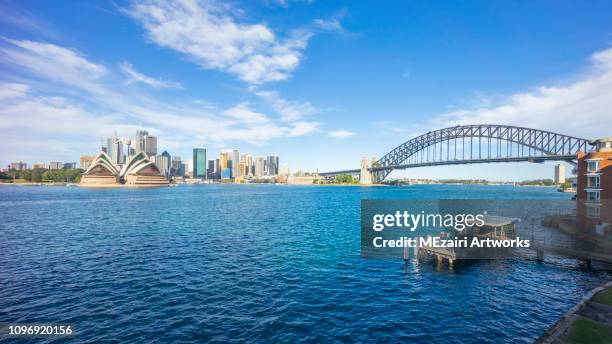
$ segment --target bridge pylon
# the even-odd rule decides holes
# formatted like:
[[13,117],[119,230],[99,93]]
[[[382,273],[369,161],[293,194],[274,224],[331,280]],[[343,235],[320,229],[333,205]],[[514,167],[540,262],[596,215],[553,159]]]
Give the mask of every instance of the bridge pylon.
[[369,161],[367,157],[363,157],[361,160],[360,175],[360,179],[359,181],[361,185],[371,185],[373,180],[373,175],[371,171],[369,169],[371,166]]
[[370,168],[376,165],[378,159],[372,158],[370,162],[367,157],[363,157],[361,161],[360,174],[360,184],[365,185],[370,185],[374,183],[378,183],[379,181],[377,173],[371,171]]

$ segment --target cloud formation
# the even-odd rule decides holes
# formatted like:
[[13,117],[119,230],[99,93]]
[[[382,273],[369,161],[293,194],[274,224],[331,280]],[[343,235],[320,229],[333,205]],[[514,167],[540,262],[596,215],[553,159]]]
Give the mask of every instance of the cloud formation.
[[[116,81],[123,78],[119,71],[91,61],[77,50],[47,43],[11,39],[8,44],[0,46],[3,63],[10,66],[13,73],[21,74],[20,82],[0,82],[0,145],[8,147],[21,140],[13,134],[19,132],[34,136],[37,142],[48,142],[50,146],[34,147],[37,151],[25,152],[25,156],[54,156],[49,152],[61,148],[63,153],[74,144],[82,148],[72,154],[91,152],[83,149],[86,144],[91,151],[105,137],[116,131],[122,136],[132,136],[136,129],[142,127],[148,128],[160,135],[160,144],[168,149],[187,149],[195,143],[224,143],[228,141],[239,141],[260,145],[271,139],[306,135],[317,131],[318,122],[300,120],[286,121],[277,116],[272,117],[254,109],[246,102],[220,109],[208,103],[196,102],[164,102],[153,97],[142,90]],[[23,154],[23,147],[15,151]]]
[[124,11],[144,28],[148,40],[160,46],[172,49],[185,55],[206,69],[212,69],[232,73],[242,80],[251,84],[256,84],[287,79],[299,64],[302,57],[302,53],[313,33],[307,30],[294,30],[286,37],[280,38],[264,23],[253,24],[241,23],[232,17],[227,7],[219,6],[213,2],[198,2],[194,0],[174,1],[149,0],[141,3],[135,3]]
[[145,84],[154,88],[168,88],[183,89],[182,85],[178,82],[166,81],[160,79],[147,76],[135,70],[131,63],[126,62],[122,62],[120,65],[121,70],[128,76],[128,83],[141,83]]
[[609,129],[612,122],[612,48],[592,54],[588,68],[577,76],[574,81],[565,85],[551,86],[542,86],[528,92],[512,94],[492,104],[490,99],[478,105],[467,108],[459,108],[438,117],[433,124],[437,126],[443,125],[447,126],[459,124],[504,124],[522,126],[550,130],[556,132],[593,139],[609,134]]
[[335,138],[346,138],[354,136],[355,134],[356,133],[352,132],[345,130],[341,130],[343,129],[339,130],[332,131],[328,133],[328,137]]

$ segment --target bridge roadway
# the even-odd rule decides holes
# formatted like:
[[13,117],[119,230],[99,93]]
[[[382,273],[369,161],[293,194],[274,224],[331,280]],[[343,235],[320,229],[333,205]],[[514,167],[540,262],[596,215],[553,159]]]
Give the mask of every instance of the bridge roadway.
[[[462,159],[443,161],[422,162],[422,163],[385,166],[376,167],[376,166],[368,168],[369,172],[374,172],[386,170],[404,169],[413,168],[433,166],[469,164],[482,163],[492,163],[515,162],[527,162],[540,163],[546,161],[565,161],[573,164],[576,157],[576,155],[546,155],[542,156],[512,157],[473,159]],[[319,175],[326,177],[330,176],[334,176],[342,174],[359,174],[361,169],[352,169],[350,170],[345,170],[319,173]]]

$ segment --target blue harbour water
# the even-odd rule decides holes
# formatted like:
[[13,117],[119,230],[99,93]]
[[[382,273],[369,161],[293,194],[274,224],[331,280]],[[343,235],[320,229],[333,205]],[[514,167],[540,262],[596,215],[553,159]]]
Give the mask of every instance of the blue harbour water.
[[429,185],[406,187],[340,187],[257,185],[197,185],[150,189],[85,189],[73,187],[0,187],[0,322],[52,322],[76,324],[76,342],[90,343],[220,342],[338,342],[483,343],[530,343],[576,303],[586,291],[612,278],[609,272],[588,270],[569,260],[543,264],[525,260],[479,261],[457,266],[451,271],[428,264],[404,263],[400,260],[372,260],[360,258],[360,199],[479,198],[557,199],[570,197],[548,188],[517,188],[509,186],[463,186]]

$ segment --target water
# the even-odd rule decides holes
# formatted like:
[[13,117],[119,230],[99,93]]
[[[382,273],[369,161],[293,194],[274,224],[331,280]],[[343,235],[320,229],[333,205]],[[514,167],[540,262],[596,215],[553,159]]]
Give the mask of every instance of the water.
[[585,270],[571,260],[540,264],[532,261],[482,261],[456,266],[454,271],[438,270],[431,264],[405,264],[400,260],[368,260],[360,258],[359,200],[363,198],[540,198],[545,199],[570,197],[548,188],[517,188],[506,186],[483,186],[345,187],[258,185],[201,185],[154,189],[119,189],[97,190],[62,187],[0,187],[0,322],[50,322],[75,323],[78,342],[225,342],[378,341],[497,343],[532,342],[580,299],[585,292],[612,277],[609,272]]

